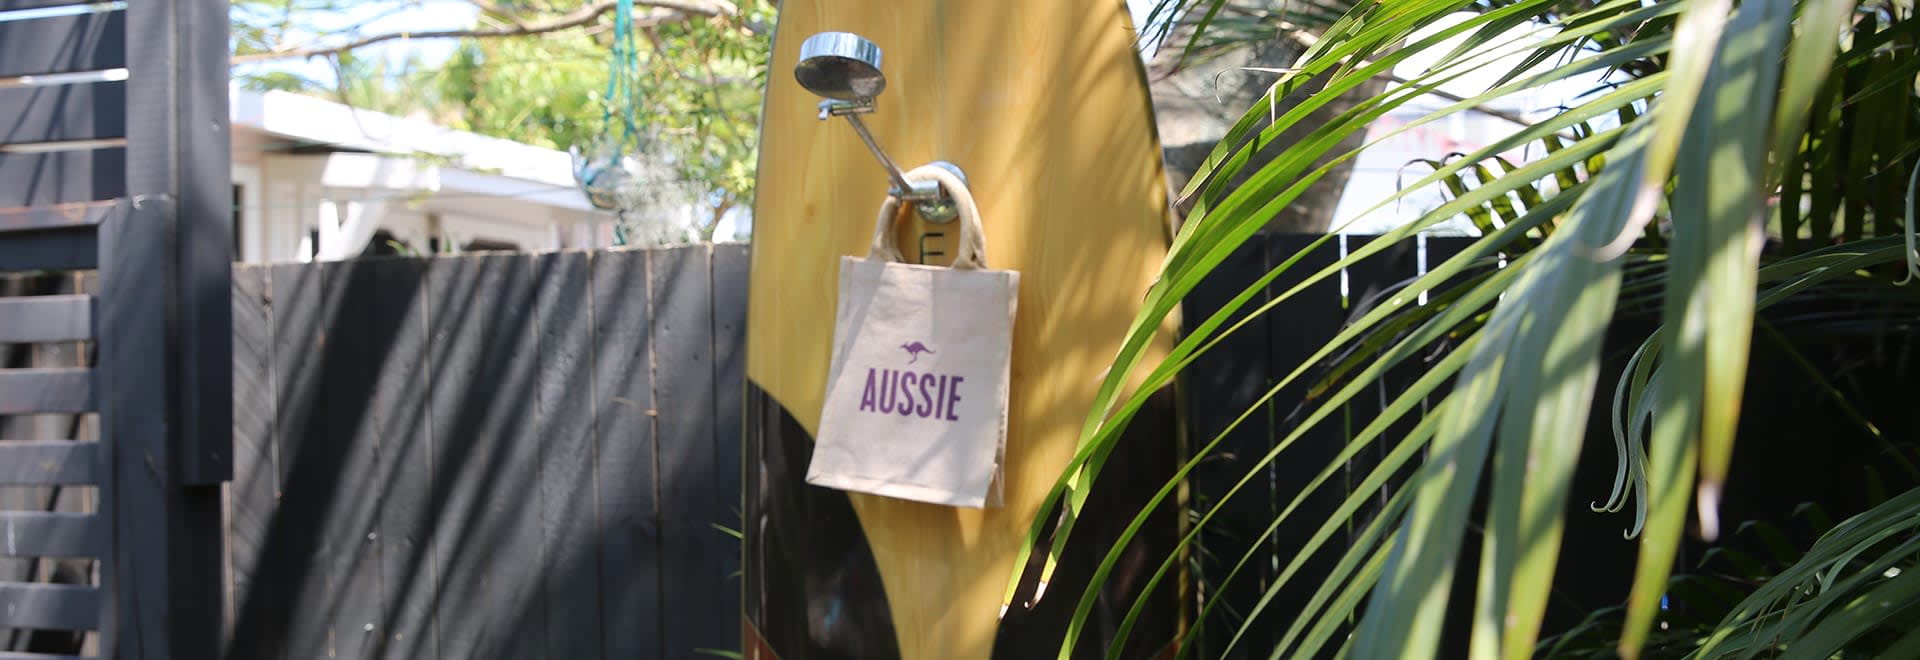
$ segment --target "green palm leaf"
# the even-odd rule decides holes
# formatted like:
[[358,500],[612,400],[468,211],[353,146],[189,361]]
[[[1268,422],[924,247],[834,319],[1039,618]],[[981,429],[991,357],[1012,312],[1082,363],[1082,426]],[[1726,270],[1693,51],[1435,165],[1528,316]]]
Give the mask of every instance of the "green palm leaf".
[[[1149,580],[1155,586],[1183,568],[1201,531],[1264,467],[1411,356],[1444,342],[1455,348],[1366,423],[1233,564],[1224,579],[1233,580],[1312,491],[1327,488],[1347,457],[1375,444],[1389,449],[1381,466],[1342,493],[1343,503],[1263,592],[1227,645],[1231,651],[1280,591],[1337,530],[1363,528],[1271,653],[1275,657],[1321,654],[1349,622],[1357,627],[1338,649],[1359,657],[1425,657],[1435,653],[1468,523],[1484,515],[1470,646],[1474,657],[1523,657],[1536,652],[1564,523],[1562,515],[1598,382],[1602,339],[1622,301],[1662,309],[1662,328],[1632,357],[1613,396],[1617,467],[1613,490],[1596,512],[1632,507],[1641,554],[1618,651],[1631,658],[1639,652],[1668,583],[1692,503],[1707,538],[1718,530],[1716,499],[1728,476],[1756,311],[1824,286],[1869,276],[1910,257],[1898,196],[1877,183],[1841,180],[1904,175],[1916,149],[1902,142],[1842,145],[1849,136],[1903,136],[1912,122],[1912,50],[1894,47],[1915,21],[1851,22],[1852,0],[1677,0],[1670,2],[1383,0],[1346,10],[1273,86],[1274,96],[1317,90],[1277,117],[1266,99],[1247,110],[1180,194],[1195,202],[1095,400],[1075,456],[1054,487],[1028,534],[1029,548],[1051,527],[1050,548],[1063,549],[1107,457],[1146,398],[1227,337],[1296,295],[1426,228],[1461,217],[1475,218],[1483,238],[1367,310],[1285,375],[1163,484],[1093,572],[1096,585],[1112,573],[1128,543],[1203,458],[1283,389],[1318,371],[1308,407],[1234,487],[1208,503]],[[1342,141],[1437,88],[1508,57],[1521,62],[1487,90],[1410,123],[1401,132],[1489,102],[1602,73],[1607,87],[1474,153],[1432,160],[1433,171],[1375,207],[1439,185],[1453,193],[1445,204],[1256,305],[1271,283],[1299,263],[1305,252],[1285,260],[1190,330],[1161,362],[1148,363],[1146,349],[1157,328],[1208,275],[1332,167],[1364,150],[1340,151]],[[1835,527],[1872,531],[1826,558],[1823,592],[1764,590],[1703,649],[1751,650],[1791,632],[1818,649],[1841,649],[1877,626],[1876,609],[1920,600],[1920,578],[1837,576],[1887,539],[1888,516]],[[1325,104],[1423,53],[1439,56],[1427,70],[1360,102],[1246,173],[1253,156]],[[1215,2],[1166,1],[1155,12],[1160,21],[1186,17],[1196,30],[1184,53],[1198,53],[1209,26],[1247,35],[1290,13],[1248,14]],[[1080,594],[1059,655],[1072,655],[1097,596]],[[1771,225],[1806,253],[1766,263],[1760,249]],[[1383,511],[1360,524],[1395,473],[1420,465]],[[1208,601],[1180,647],[1189,650],[1220,602]],[[1117,654],[1144,608],[1132,607],[1109,646]],[[1544,156],[1516,164],[1502,155],[1537,144]],[[1649,259],[1628,250],[1647,236],[1663,252]],[[1492,496],[1484,513],[1474,510],[1474,494],[1485,482]],[[1439,22],[1463,10],[1472,16],[1438,29]],[[1135,394],[1120,392],[1144,372]]]

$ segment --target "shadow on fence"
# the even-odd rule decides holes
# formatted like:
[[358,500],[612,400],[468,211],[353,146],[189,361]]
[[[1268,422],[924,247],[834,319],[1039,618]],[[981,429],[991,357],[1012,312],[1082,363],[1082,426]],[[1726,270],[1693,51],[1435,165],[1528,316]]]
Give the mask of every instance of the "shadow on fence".
[[236,658],[568,658],[691,657],[701,649],[739,649],[737,555],[740,413],[747,259],[745,246],[699,246],[639,251],[502,254],[236,268],[234,277],[235,475],[229,499],[230,652]]

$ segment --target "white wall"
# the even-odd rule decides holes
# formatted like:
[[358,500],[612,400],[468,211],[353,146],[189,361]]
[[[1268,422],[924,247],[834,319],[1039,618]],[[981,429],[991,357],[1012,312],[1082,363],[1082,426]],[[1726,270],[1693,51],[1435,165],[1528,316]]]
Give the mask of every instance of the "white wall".
[[[332,159],[332,155],[300,155],[256,152],[243,163],[237,156],[232,180],[244,189],[240,206],[241,260],[249,262],[287,262],[348,258],[360,254],[376,231],[386,231],[418,253],[429,252],[431,239],[440,238],[441,251],[454,251],[475,240],[512,244],[523,250],[604,247],[608,217],[568,198],[579,193],[542,183],[440,168],[423,164],[384,168],[368,179],[341,178],[338,163],[358,164],[367,159],[408,162],[365,154],[343,154],[346,159]],[[455,190],[441,185],[451,171],[453,181],[469,189]]]

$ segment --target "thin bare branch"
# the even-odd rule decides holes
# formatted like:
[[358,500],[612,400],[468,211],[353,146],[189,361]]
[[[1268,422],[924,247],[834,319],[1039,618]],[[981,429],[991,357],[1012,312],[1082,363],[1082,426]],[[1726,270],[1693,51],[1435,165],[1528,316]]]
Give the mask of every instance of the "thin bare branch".
[[532,29],[525,21],[513,12],[508,9],[488,0],[467,0],[468,3],[491,15],[503,18],[517,27],[523,29]]
[[[367,36],[334,46],[287,49],[233,56],[231,61],[235,64],[274,60],[334,55],[386,41],[406,39],[493,38],[535,35],[567,30],[591,24],[617,7],[617,0],[601,0],[551,20],[535,23],[518,23],[514,26],[494,29],[460,29],[414,32],[397,32]],[[696,17],[708,17],[728,15],[738,12],[737,6],[723,0],[635,0],[635,5],[648,7],[657,10],[635,19],[636,26],[649,26]]]

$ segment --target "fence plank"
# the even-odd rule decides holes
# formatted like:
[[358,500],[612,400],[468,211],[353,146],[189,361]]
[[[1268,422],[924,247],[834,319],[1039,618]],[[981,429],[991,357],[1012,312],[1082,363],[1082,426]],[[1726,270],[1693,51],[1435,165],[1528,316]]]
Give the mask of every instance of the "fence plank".
[[296,471],[289,495],[307,495],[321,515],[321,540],[330,587],[324,607],[315,611],[316,618],[324,620],[326,647],[321,651],[334,657],[367,658],[384,619],[379,580],[378,508],[381,500],[381,439],[370,417],[373,370],[387,353],[384,345],[370,336],[371,300],[376,287],[370,260],[353,260],[330,265],[326,287],[331,305],[320,356],[324,363],[320,388],[320,413],[308,427],[318,432],[304,439],[300,460],[304,463],[309,452],[319,454],[313,472]]
[[101,475],[99,444],[90,442],[46,441],[0,443],[0,485],[81,485],[98,483]]
[[426,507],[434,513],[431,553],[439,579],[434,596],[428,600],[440,658],[469,657],[474,644],[462,636],[473,634],[473,613],[460,611],[456,604],[473,597],[473,585],[461,570],[471,570],[471,561],[456,566],[463,551],[472,552],[473,541],[467,536],[472,526],[477,484],[461,478],[469,463],[479,460],[475,425],[468,417],[479,417],[465,407],[474,390],[493,387],[494,383],[481,383],[476,368],[482,361],[481,348],[477,346],[491,317],[485,311],[497,306],[497,283],[490,284],[482,278],[480,259],[472,257],[442,257],[431,260],[428,267],[429,364],[433,367],[428,377],[429,410],[427,423],[432,440],[433,491]]
[[274,465],[273,430],[275,407],[273,316],[268,268],[261,266],[236,266],[233,270],[230,299],[232,319],[233,436],[235,475],[228,493],[227,547],[228,603],[222,642],[230,648],[236,638],[239,615],[258,594],[253,591],[254,577],[262,557],[275,508],[277,479]]
[[0,343],[16,342],[21,343],[74,341],[90,339],[92,335],[92,297],[83,295],[61,295],[14,298],[0,298]]
[[[746,317],[749,252],[745,244],[713,245],[711,280],[714,409],[713,407],[715,460],[714,489],[718,497],[711,504],[715,523],[744,534],[742,489],[745,406]],[[741,577],[742,539],[720,534],[708,537],[715,545],[722,586],[715,591],[719,601],[714,612],[731,615],[742,611],[742,584]],[[742,650],[741,627],[727,616],[714,649]]]
[[93,370],[85,368],[0,369],[0,415],[11,415],[37,413],[80,413],[96,410]]
[[277,373],[282,377],[278,407],[282,412],[275,434],[280,499],[268,543],[268,572],[278,601],[261,601],[260,606],[286,610],[275,623],[285,638],[270,648],[288,658],[324,657],[329,645],[329,607],[337,596],[335,564],[329,560],[327,507],[333,495],[325,485],[340,474],[340,454],[333,445],[344,444],[336,423],[339,412],[328,408],[328,381],[343,381],[356,366],[345,353],[328,353],[336,332],[342,331],[341,292],[337,290],[339,263],[278,266],[273,271]]
[[126,84],[122,80],[90,83],[0,89],[0,117],[11,118],[0,131],[0,144],[83,140],[124,136],[126,131]]
[[0,153],[0,206],[34,206],[115,199],[126,194],[127,157],[125,148],[112,148],[33,153]]
[[6,556],[23,557],[103,557],[106,549],[106,530],[103,521],[95,515],[76,513],[0,511],[0,533],[4,534],[5,542],[0,548]]
[[77,5],[97,1],[95,0],[0,0],[0,11],[10,11]]
[[6,56],[0,59],[0,77],[52,73],[99,70],[125,66],[127,62],[126,11],[112,11],[4,22],[0,22],[0,42],[8,45]]
[[437,489],[447,494],[435,544],[446,574],[436,612],[443,658],[496,657],[539,658],[544,641],[538,572],[539,527],[537,489],[539,445],[523,438],[535,404],[532,281],[527,255],[498,254],[437,260],[431,272],[448,276],[434,278],[433,302],[448,311],[434,314],[436,357],[433,428],[437,451],[436,478],[447,484]]
[[47,269],[57,270],[90,269],[96,267],[98,243],[95,231],[91,228],[65,231],[47,231],[0,234],[0,272],[11,272]]
[[[1336,276],[1304,289],[1282,306],[1270,311],[1268,372],[1276,379],[1295,370],[1337,332],[1344,317],[1340,279]],[[1337,415],[1324,420],[1297,441],[1298,445],[1278,458],[1267,470],[1275,494],[1282,496],[1259,522],[1263,527],[1281,507],[1285,507],[1328,463],[1344,444],[1346,420]],[[1344,483],[1334,483],[1308,495],[1267,544],[1265,552],[1285,566],[1344,499]],[[1270,407],[1272,428],[1267,447],[1296,429],[1319,401],[1307,395],[1323,372],[1312,366],[1298,381],[1276,394]],[[1264,628],[1281,632],[1310,597],[1314,586],[1310,580],[1293,579],[1260,617]],[[1279,295],[1340,259],[1337,244],[1331,242],[1313,250],[1267,287],[1270,295]],[[1265,240],[1269,264],[1278,264],[1308,248],[1319,235],[1272,234]],[[1323,574],[1337,561],[1338,541],[1328,544],[1304,564],[1299,575]],[[1268,576],[1278,572],[1268,567]],[[1260,563],[1270,567],[1271,559]]]
[[296,451],[314,416],[326,414],[317,407],[322,359],[314,344],[323,341],[330,317],[324,275],[330,264],[278,264],[267,269],[264,294],[269,306],[272,338],[268,367],[271,374],[273,418],[264,457],[256,457],[254,464],[271,470],[248,478],[249,492],[268,491],[271,497],[236,504],[236,515],[243,510],[267,525],[245,600],[237,602],[230,656],[267,659],[287,657],[288,648],[312,648],[324,643],[324,617],[302,614],[323,597],[328,578],[319,558],[319,520],[299,517],[305,505],[292,476],[302,457]]
[[440,588],[440,567],[433,562],[434,532],[439,510],[432,505],[436,489],[434,445],[427,423],[430,390],[435,366],[429,359],[428,260],[392,259],[374,261],[376,286],[371,298],[372,336],[384,338],[390,346],[375,367],[373,417],[382,441],[383,505],[379,508],[380,576],[386,619],[380,625],[382,636],[369,657],[438,659],[432,609]]
[[[1204,449],[1270,386],[1267,370],[1269,325],[1275,317],[1272,313],[1254,318],[1207,353],[1197,358],[1188,370],[1189,382],[1185,393],[1190,407],[1191,451],[1205,451],[1209,458],[1198,464],[1192,473],[1194,509],[1203,511],[1222,506],[1213,523],[1202,531],[1200,556],[1202,592],[1237,605],[1236,612],[1247,612],[1271,573],[1265,562],[1254,562],[1230,583],[1219,583],[1265,527],[1262,517],[1270,512],[1272,493],[1267,479],[1254,479],[1232,500],[1221,505],[1221,497],[1266,452],[1272,430],[1262,414],[1228,434],[1211,450]],[[1267,272],[1270,265],[1264,244],[1257,238],[1228,256],[1215,271],[1216,275],[1188,296],[1183,314],[1189,327],[1198,326]],[[1266,291],[1259,291],[1214,332],[1219,333],[1270,299]],[[1252,629],[1247,643],[1254,648],[1271,647],[1273,630]],[[1218,614],[1200,624],[1210,630],[1234,628],[1239,622]],[[1205,648],[1217,654],[1219,648]]]
[[661,650],[661,614],[660,535],[656,486],[652,352],[648,337],[653,304],[648,283],[648,262],[658,252],[613,251],[597,254],[591,264],[594,341],[596,348],[593,389],[597,450],[597,487],[599,492],[601,549],[603,644],[604,658],[668,657]]
[[[1416,237],[1401,241],[1350,266],[1346,271],[1349,303],[1345,320],[1349,323],[1394,296],[1404,293],[1404,287],[1419,274],[1421,241]],[[1378,417],[1388,404],[1426,371],[1423,353],[1407,359],[1389,370],[1367,390],[1354,397],[1344,408],[1351,434],[1355,433]],[[1346,485],[1357,484],[1371,474],[1388,453],[1387,442],[1376,441],[1348,461],[1341,476]],[[1354,520],[1370,520],[1387,503],[1391,490],[1384,489],[1373,497],[1370,504],[1356,512]],[[1410,416],[1393,425],[1382,437],[1386,439],[1404,438],[1417,422],[1417,416]],[[1347,235],[1348,250],[1356,250],[1377,237],[1367,235]],[[1335,450],[1346,443],[1346,434],[1325,436],[1328,446]],[[1397,482],[1390,482],[1388,488],[1397,488]]]
[[[711,526],[724,520],[714,511],[723,496],[716,490],[712,376],[713,344],[710,245],[696,245],[655,251],[650,271],[653,307],[651,343],[655,352],[655,395],[661,526],[661,590],[679,611],[711,612],[720,610],[719,590],[713,587],[726,579],[723,534]],[[677,621],[662,628],[663,657],[689,657],[701,648],[722,648],[735,622],[713,619]]]
[[101,594],[99,589],[86,586],[49,584],[0,583],[0,628],[23,628],[69,630],[85,630],[98,628],[100,622]]
[[84,657],[80,656],[17,652],[10,652],[0,651],[0,660],[98,660],[90,656]]
[[601,658],[599,551],[595,519],[587,514],[595,510],[592,388],[594,348],[589,272],[592,252],[560,252],[534,257],[534,276],[539,285],[536,308],[540,364],[535,432],[529,437],[541,439],[540,507],[543,532],[542,581],[546,606],[545,653],[548,658]]
[[428,368],[426,349],[426,262],[419,259],[380,259],[362,264],[371,268],[372,289],[347,302],[369,308],[369,390],[371,394],[362,433],[377,436],[380,459],[359,497],[377,504],[372,513],[380,617],[369,632],[363,624],[354,634],[367,633],[362,658],[437,658],[432,631],[432,600],[437,589],[436,568],[427,552],[432,546],[432,508],[428,507],[434,484],[431,446],[426,431]]
[[80,202],[4,209],[0,209],[0,232],[87,229],[96,227],[108,218],[122,214],[125,210],[124,205],[114,201]]

